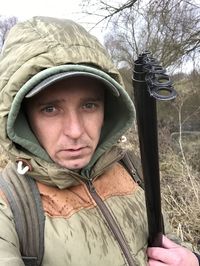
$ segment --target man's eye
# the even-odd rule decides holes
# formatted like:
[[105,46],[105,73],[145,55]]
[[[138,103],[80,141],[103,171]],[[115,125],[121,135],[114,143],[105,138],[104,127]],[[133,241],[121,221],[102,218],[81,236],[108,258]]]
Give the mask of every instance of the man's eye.
[[57,109],[53,106],[47,106],[43,108],[42,111],[47,113],[51,113],[55,111]]
[[83,109],[93,109],[97,107],[98,106],[94,103],[86,103],[83,105]]

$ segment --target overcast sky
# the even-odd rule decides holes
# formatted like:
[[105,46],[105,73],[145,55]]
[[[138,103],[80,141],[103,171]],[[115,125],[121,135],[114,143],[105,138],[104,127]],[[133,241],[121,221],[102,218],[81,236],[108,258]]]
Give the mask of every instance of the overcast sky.
[[[71,19],[81,24],[89,31],[95,24],[96,20],[90,16],[83,14],[81,8],[80,4],[83,0],[31,0],[33,1],[27,0],[1,0],[0,11],[0,15],[9,16],[15,16],[24,19],[34,16],[40,15],[43,16],[47,16],[65,18]],[[103,33],[101,27],[98,26],[91,30],[91,33],[97,36],[100,41],[104,40],[103,39]]]

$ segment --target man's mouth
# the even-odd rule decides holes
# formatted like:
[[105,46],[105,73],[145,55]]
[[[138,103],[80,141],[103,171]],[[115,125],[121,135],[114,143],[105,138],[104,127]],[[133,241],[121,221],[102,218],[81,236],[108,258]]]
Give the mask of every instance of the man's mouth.
[[70,148],[60,150],[60,152],[65,154],[70,157],[79,156],[84,155],[87,151],[88,149],[89,151],[89,147],[87,146],[82,146],[84,147]]

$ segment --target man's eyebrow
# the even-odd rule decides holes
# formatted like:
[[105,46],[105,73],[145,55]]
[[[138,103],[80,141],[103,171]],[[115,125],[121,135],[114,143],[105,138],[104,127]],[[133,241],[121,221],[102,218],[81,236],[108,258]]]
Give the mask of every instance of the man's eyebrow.
[[38,106],[48,105],[52,105],[64,102],[66,101],[63,99],[51,99],[53,100],[49,99],[51,100],[45,99],[43,100],[39,100],[38,102]]
[[[66,101],[66,99],[42,99],[42,100],[40,99],[37,104],[38,106],[53,105],[59,104],[61,103],[65,103]],[[80,102],[91,101],[96,101],[94,102],[102,101],[104,100],[104,96],[103,95],[101,96],[97,95],[99,96],[94,96],[84,97],[80,98]]]
[[82,101],[101,101],[105,98],[103,96],[99,96],[95,97],[96,96],[92,97],[87,97],[79,99]]

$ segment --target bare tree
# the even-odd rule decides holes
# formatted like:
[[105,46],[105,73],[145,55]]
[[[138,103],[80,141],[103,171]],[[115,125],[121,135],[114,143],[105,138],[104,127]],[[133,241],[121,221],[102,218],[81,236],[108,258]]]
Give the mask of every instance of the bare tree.
[[97,18],[97,22],[94,27],[101,23],[101,22],[108,21],[108,22],[114,17],[121,14],[123,11],[128,9],[128,10],[132,9],[137,0],[128,0],[120,3],[115,1],[111,2],[107,0],[82,0],[82,4],[83,12],[89,15],[95,15]]
[[180,63],[184,56],[186,57],[194,52],[199,51],[200,45],[200,6],[192,4],[195,1],[187,0],[159,0],[156,6],[152,1],[146,11],[145,18],[147,25],[147,30],[144,31],[147,37],[146,40],[146,45],[159,59],[166,67],[175,63]]
[[[195,0],[159,0],[157,1],[149,0],[133,1],[125,1],[124,4],[119,5],[115,4],[111,5],[106,1],[99,1],[96,9],[89,13],[95,14],[99,16],[99,21],[97,18],[97,23],[107,19],[110,29],[105,39],[105,43],[115,61],[120,62],[120,61],[125,62],[131,66],[133,59],[141,52],[147,49],[151,51],[160,62],[166,67],[174,65],[179,65],[185,60],[192,56],[199,54],[200,42],[200,4],[195,4]],[[87,0],[83,0],[83,3],[87,4],[87,10],[89,10],[96,1]]]
[[5,41],[7,35],[9,31],[17,22],[18,21],[17,17],[6,17],[0,16],[0,51]]

